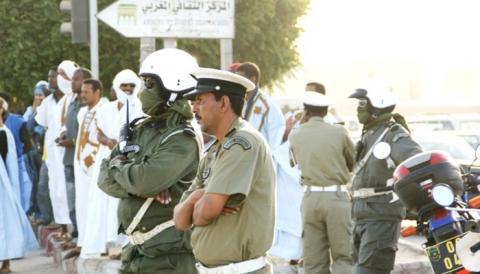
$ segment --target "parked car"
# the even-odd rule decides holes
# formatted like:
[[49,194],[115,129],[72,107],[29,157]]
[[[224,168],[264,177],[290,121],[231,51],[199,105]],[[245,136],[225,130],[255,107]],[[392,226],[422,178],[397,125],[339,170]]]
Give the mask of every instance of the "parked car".
[[419,143],[425,151],[437,150],[441,150],[447,152],[454,159],[458,162],[462,164],[470,163],[474,160],[475,156],[475,151],[465,140],[458,136],[457,136],[450,132],[437,132],[425,131],[421,132],[417,131],[412,133],[412,137],[415,141]]
[[409,127],[414,131],[433,131],[456,130],[478,130],[480,127],[480,114],[476,113],[466,113],[464,114],[438,115],[426,115],[409,117],[407,120]]
[[476,129],[478,130],[460,130],[452,131],[453,134],[462,138],[473,148],[476,149],[480,144],[480,127]]

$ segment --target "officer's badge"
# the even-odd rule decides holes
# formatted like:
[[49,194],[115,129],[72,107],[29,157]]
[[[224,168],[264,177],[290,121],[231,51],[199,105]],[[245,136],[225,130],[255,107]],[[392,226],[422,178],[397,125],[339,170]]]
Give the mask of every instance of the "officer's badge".
[[133,145],[125,145],[122,150],[122,153],[127,154],[133,152],[133,153],[137,153],[139,152],[141,148],[140,146],[136,144],[131,144]]
[[211,168],[206,168],[202,171],[201,176],[202,178],[200,179],[204,180],[208,178],[210,174]]
[[254,109],[254,113],[256,114],[260,114],[261,112],[261,108],[258,106],[257,105]]
[[230,138],[223,144],[223,148],[227,150],[229,150],[233,145],[237,144],[241,146],[244,150],[248,150],[251,149],[252,145],[251,144],[245,137],[241,136],[234,136]]
[[438,261],[442,258],[441,257],[440,251],[438,247],[431,247],[426,250],[428,254],[427,254],[430,259],[434,261]]

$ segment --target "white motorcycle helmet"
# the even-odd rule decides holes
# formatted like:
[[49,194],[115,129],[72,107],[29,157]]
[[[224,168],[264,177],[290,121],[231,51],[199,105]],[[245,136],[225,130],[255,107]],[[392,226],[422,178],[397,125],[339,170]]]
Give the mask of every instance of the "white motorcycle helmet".
[[367,106],[370,113],[375,114],[379,114],[388,113],[393,111],[396,105],[396,99],[392,90],[388,88],[381,86],[376,85],[372,85],[364,88],[359,88],[355,90],[355,92],[350,95],[349,98],[363,99],[367,99]]
[[[185,51],[173,48],[166,48],[154,52],[148,56],[142,63],[140,68],[139,75],[143,77],[145,82],[145,86],[150,89],[153,88],[153,85],[158,84],[158,88],[167,101],[167,104],[170,105],[177,99],[181,98],[182,95],[194,89],[196,85],[196,81],[190,74],[199,67],[195,58]],[[156,80],[153,83],[149,78]]]

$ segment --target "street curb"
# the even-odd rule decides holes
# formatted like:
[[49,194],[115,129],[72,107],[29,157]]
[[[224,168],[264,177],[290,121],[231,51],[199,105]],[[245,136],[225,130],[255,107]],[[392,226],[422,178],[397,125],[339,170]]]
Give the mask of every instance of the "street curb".
[[[50,230],[40,227],[37,229],[40,241],[45,241],[47,252],[50,256],[53,256],[53,263],[59,267],[61,267],[66,274],[118,274],[121,266],[121,261],[117,260],[112,260],[107,257],[93,258],[73,258],[65,260],[63,258],[68,251],[63,251],[61,247],[61,242],[55,241],[53,236],[57,234],[58,232],[54,230]],[[412,273],[433,274],[430,264],[422,248],[401,238],[399,240],[399,248],[413,253],[419,255],[419,260],[412,262],[400,263],[396,263],[391,273],[392,274],[408,274]]]

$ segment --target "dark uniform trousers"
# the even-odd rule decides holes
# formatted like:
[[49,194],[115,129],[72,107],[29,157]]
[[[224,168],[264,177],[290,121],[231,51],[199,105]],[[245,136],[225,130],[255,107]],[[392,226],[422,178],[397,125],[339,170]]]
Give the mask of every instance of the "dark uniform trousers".
[[354,271],[355,274],[389,274],[394,267],[395,258],[400,230],[400,222],[394,221],[390,221],[386,222],[382,221],[377,221],[373,222],[356,223],[353,232],[353,258],[356,263]]
[[146,253],[139,247],[130,244],[124,248],[122,252],[122,267],[120,273],[123,274],[154,274],[158,273],[165,274],[193,274],[197,273],[195,266],[195,259],[192,253],[184,252],[186,253],[178,253],[158,254]]

